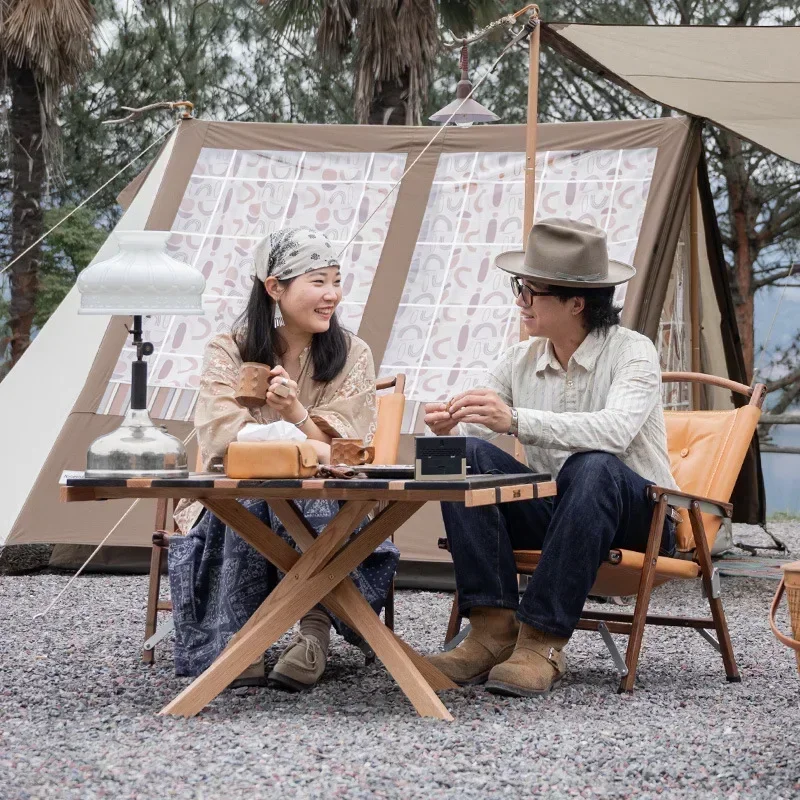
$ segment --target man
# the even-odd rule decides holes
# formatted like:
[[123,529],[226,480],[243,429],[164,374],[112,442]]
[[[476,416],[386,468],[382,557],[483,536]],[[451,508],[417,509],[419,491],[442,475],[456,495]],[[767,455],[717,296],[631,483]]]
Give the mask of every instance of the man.
[[[425,422],[436,435],[461,434],[479,438],[468,438],[468,462],[476,473],[550,472],[556,479],[557,497],[474,508],[443,502],[442,512],[455,570],[460,612],[471,619],[471,629],[465,640],[452,651],[431,656],[430,661],[459,685],[485,683],[488,691],[515,696],[545,695],[566,672],[563,650],[576,625],[599,568],[612,546],[645,551],[653,505],[645,489],[652,484],[678,489],[670,472],[660,391],[660,360],[650,339],[618,325],[620,309],[613,306],[614,287],[634,277],[635,268],[608,259],[605,232],[589,225],[566,219],[547,219],[533,226],[525,251],[502,253],[494,265],[509,274],[529,339],[511,347],[489,376],[485,386],[458,395],[448,403],[426,404]],[[513,549],[542,549],[541,558],[520,602]],[[484,439],[507,433],[517,436],[526,453],[528,468]],[[674,553],[674,522],[665,522],[661,553]]]

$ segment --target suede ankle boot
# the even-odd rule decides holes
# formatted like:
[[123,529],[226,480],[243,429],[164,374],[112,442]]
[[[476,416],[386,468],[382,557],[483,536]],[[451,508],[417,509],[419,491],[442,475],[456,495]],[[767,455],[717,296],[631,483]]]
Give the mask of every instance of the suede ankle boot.
[[526,624],[521,623],[516,646],[510,657],[502,663],[491,669],[486,685],[486,690],[493,693],[519,697],[528,697],[548,694],[551,689],[557,687],[566,671],[566,660],[562,651],[568,639],[554,636],[540,631]]
[[326,665],[330,639],[331,620],[325,611],[319,608],[314,608],[301,619],[299,631],[281,655],[268,677],[268,686],[294,692],[310,689],[315,685],[323,673]]
[[265,673],[264,656],[262,655],[250,665],[231,683],[229,688],[233,689],[245,687],[261,686],[262,687],[266,685],[267,681]]
[[464,641],[451,651],[429,656],[427,660],[458,685],[474,685],[484,683],[492,668],[509,657],[513,651],[518,632],[518,626],[513,609],[486,607],[473,607],[470,612],[470,630]]

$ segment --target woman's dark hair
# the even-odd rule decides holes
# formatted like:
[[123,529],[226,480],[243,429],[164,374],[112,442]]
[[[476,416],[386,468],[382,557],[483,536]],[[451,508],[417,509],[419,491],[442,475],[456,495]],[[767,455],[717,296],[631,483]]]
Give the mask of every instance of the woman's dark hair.
[[620,315],[622,308],[613,304],[614,292],[614,287],[590,288],[584,288],[548,285],[548,291],[552,292],[563,303],[574,297],[582,297],[585,301],[585,305],[582,315],[583,324],[589,333],[598,330],[604,333],[611,327],[620,323]]
[[[270,298],[262,281],[255,278],[246,309],[234,323],[232,333],[243,360],[261,363],[273,367],[285,353],[283,343],[274,325],[275,302]],[[314,368],[313,379],[320,382],[329,382],[345,368],[348,351],[348,334],[333,314],[327,332],[312,335],[311,354]],[[286,286],[292,281],[281,281],[279,285]]]

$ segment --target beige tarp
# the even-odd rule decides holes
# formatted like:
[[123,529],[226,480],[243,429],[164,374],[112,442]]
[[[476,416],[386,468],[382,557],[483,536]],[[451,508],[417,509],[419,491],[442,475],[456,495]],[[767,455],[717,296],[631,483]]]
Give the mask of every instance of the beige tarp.
[[572,60],[653,100],[685,113],[708,120],[789,160],[800,162],[800,28],[781,26],[623,26],[550,23],[543,26],[543,41]]

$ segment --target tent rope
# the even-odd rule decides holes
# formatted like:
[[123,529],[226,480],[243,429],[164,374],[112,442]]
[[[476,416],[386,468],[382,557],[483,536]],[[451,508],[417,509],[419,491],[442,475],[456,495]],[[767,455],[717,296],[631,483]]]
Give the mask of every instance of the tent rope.
[[39,244],[49,235],[58,228],[68,219],[89,202],[125,171],[131,167],[134,163],[164,139],[170,133],[174,130],[178,123],[176,122],[123,167],[93,193],[87,197],[74,209],[67,214],[45,233],[41,236],[28,247],[16,256],[0,270],[0,275],[2,275],[31,250]]
[[434,143],[458,113],[463,105],[471,98],[474,93],[494,70],[507,53],[516,45],[531,34],[539,22],[537,9],[526,22],[522,30],[518,33],[514,37],[495,60],[484,74],[476,83],[458,106],[436,132],[400,177],[392,186],[380,202],[350,238],[338,254],[340,260],[348,248],[356,238],[397,189],[405,178]]
[[[45,610],[38,613],[33,616],[33,620],[43,619],[56,605],[65,593],[67,592],[74,582],[83,572],[88,565],[122,523],[139,503],[142,498],[136,498],[131,504],[117,522],[110,530],[64,587],[52,601]],[[196,436],[196,429],[193,428],[189,434],[183,441],[184,447]]]

